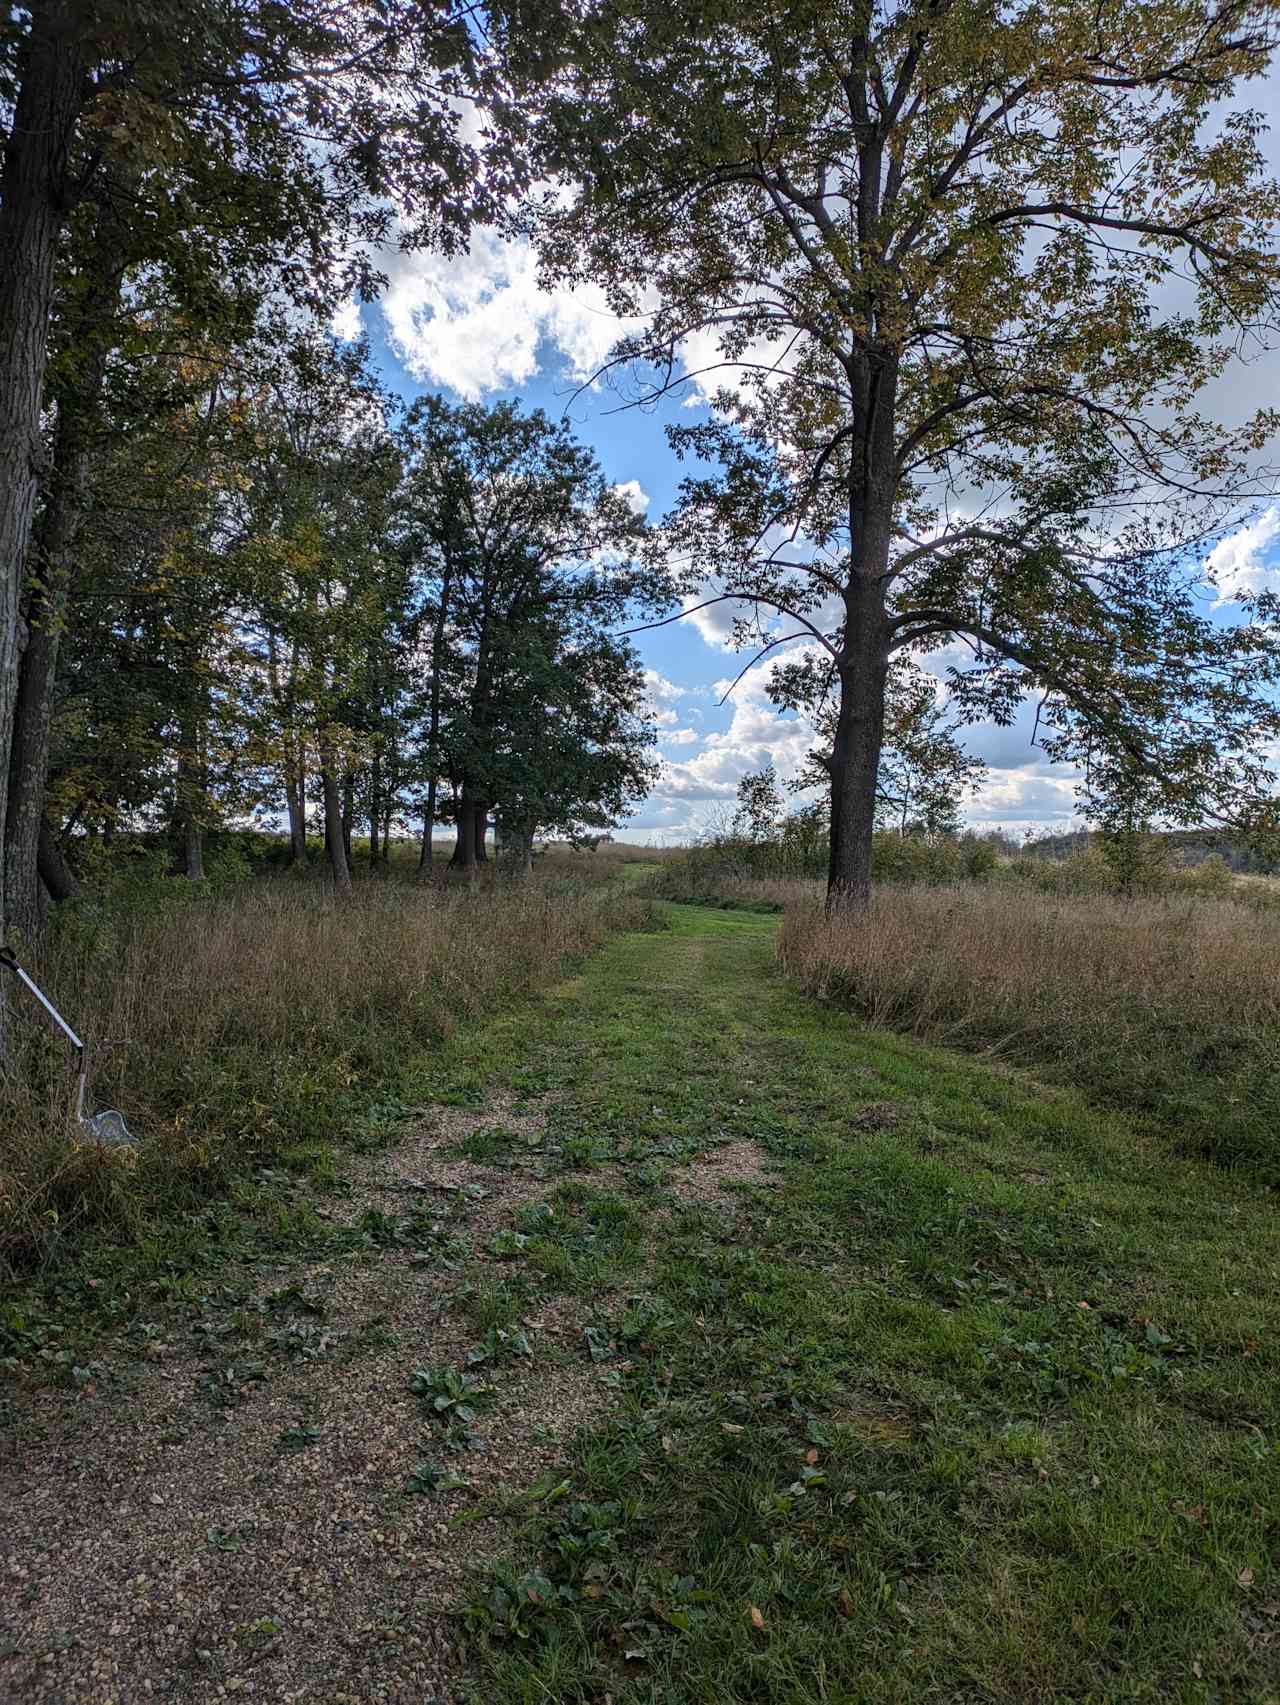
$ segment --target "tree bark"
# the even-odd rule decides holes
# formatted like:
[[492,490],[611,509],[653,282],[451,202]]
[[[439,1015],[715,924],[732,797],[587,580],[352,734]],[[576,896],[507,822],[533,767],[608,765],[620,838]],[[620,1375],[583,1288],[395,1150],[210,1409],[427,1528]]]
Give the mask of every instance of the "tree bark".
[[463,871],[473,880],[481,863],[487,860],[485,841],[488,813],[488,802],[477,797],[473,789],[464,782],[457,814],[457,841],[450,863],[451,868]]
[[873,837],[880,758],[883,741],[891,636],[885,604],[897,479],[894,433],[897,373],[896,357],[882,353],[851,358],[847,368],[851,386],[850,478],[848,492],[849,535],[852,544],[849,580],[844,594],[844,631],[838,661],[840,700],[831,762],[832,798],[827,903],[829,910],[866,910],[871,898]]
[[186,824],[184,858],[184,875],[189,882],[202,882],[205,877],[204,854],[204,831],[194,819],[189,818]]
[[79,884],[66,862],[61,847],[46,818],[42,817],[38,838],[38,867],[40,881],[50,900],[59,904],[76,897],[79,891]]
[[8,815],[4,841],[5,885],[10,919],[20,931],[35,928],[41,908],[38,845],[44,811],[58,654],[72,595],[75,545],[87,505],[89,470],[99,427],[99,411],[128,255],[128,231],[107,185],[82,262],[86,288],[68,329],[80,353],[73,375],[60,387],[50,486],[32,544],[27,643],[20,667],[8,777]]
[[[68,209],[68,154],[83,96],[85,52],[78,8],[68,0],[48,0],[32,9],[32,23],[20,55],[16,101],[0,179],[0,777],[8,778],[21,644],[20,599],[42,464],[41,421],[55,262],[59,237]],[[0,927],[6,922],[9,911],[3,865],[0,860]],[[0,845],[4,845],[8,786],[0,787]]]
[[341,830],[344,852],[349,873],[354,869],[353,846],[355,778],[353,772],[349,770],[343,776],[341,796]]
[[291,865],[300,866],[307,864],[307,854],[305,824],[305,780],[299,768],[291,766],[285,780],[285,791],[289,822]]
[[889,665],[887,625],[879,586],[859,583],[860,597],[852,597],[840,672],[840,702],[832,759],[832,797],[828,895],[828,908],[863,910],[869,905],[877,782],[884,727],[884,697]]
[[475,803],[469,788],[464,783],[456,814],[456,838],[454,851],[449,866],[454,869],[473,871],[476,864],[475,833]]
[[320,759],[326,850],[336,892],[341,899],[349,897],[352,890],[351,873],[343,833],[342,808],[338,778],[331,755],[322,743],[320,751]]

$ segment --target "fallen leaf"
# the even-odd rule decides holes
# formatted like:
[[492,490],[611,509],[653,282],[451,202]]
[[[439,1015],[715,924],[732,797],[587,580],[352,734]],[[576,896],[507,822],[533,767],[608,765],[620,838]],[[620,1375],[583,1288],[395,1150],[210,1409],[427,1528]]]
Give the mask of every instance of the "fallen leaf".
[[1252,1586],[1254,1579],[1254,1573],[1251,1568],[1246,1567],[1240,1571],[1237,1577],[1237,1582],[1241,1587],[1246,1588]]
[[847,1588],[842,1588],[836,1599],[836,1606],[840,1614],[846,1617],[853,1616],[853,1603]]

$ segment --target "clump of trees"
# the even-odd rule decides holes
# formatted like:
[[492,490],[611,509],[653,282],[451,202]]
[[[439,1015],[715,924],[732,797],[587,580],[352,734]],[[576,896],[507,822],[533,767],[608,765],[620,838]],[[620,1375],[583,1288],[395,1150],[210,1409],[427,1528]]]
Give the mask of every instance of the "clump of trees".
[[599,832],[648,787],[653,739],[633,651],[610,633],[624,610],[651,611],[662,586],[634,518],[566,427],[515,407],[452,410],[431,400],[408,414],[380,388],[362,344],[341,345],[327,330],[336,306],[378,288],[370,258],[387,242],[458,247],[475,221],[506,219],[531,163],[499,70],[462,8],[396,0],[342,7],[202,4],[149,9],[49,0],[0,28],[0,782],[0,921],[29,936],[47,905],[75,892],[77,854],[139,826],[166,834],[176,870],[201,879],[210,831],[253,815],[287,819],[294,861],[307,859],[307,821],[318,817],[335,886],[350,888],[353,835],[367,830],[373,862],[385,861],[392,830],[412,820],[429,864],[435,822],[455,824],[460,865],[475,869],[491,818],[527,865],[535,834]]
[[156,320],[130,358],[162,369],[150,378],[165,406],[118,436],[109,432],[113,399],[104,400],[104,439],[90,459],[72,566],[61,594],[72,618],[52,633],[42,668],[44,765],[11,787],[13,829],[34,812],[45,853],[31,866],[14,856],[11,919],[35,924],[41,899],[24,885],[34,877],[57,899],[74,886],[72,850],[142,825],[167,834],[176,870],[200,880],[209,832],[248,816],[288,822],[293,862],[308,861],[307,821],[319,819],[329,871],[339,893],[351,888],[353,836],[367,835],[372,863],[388,861],[392,833],[412,825],[428,868],[437,823],[455,828],[454,864],[474,874],[491,822],[525,868],[536,835],[600,832],[647,790],[653,771],[643,677],[629,642],[613,637],[625,611],[651,607],[663,583],[638,552],[644,530],[567,427],[509,404],[455,408],[433,398],[406,412],[383,393],[360,345],[341,345],[321,329],[270,315],[242,343],[174,351],[165,322]]

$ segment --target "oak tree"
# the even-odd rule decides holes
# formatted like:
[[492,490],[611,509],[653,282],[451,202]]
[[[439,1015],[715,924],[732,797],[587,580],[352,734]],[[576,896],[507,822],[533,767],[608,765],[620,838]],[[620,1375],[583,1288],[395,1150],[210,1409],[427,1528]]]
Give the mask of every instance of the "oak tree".
[[[1121,0],[1103,7],[986,0],[729,0],[602,0],[562,12],[563,53],[528,57],[527,75],[552,82],[538,103],[543,169],[559,176],[537,220],[546,275],[556,281],[606,280],[614,308],[636,324],[614,359],[643,400],[696,372],[723,375],[711,422],[674,431],[676,447],[722,469],[689,476],[671,534],[687,560],[687,601],[738,600],[744,643],[770,617],[770,644],[798,637],[824,649],[837,676],[829,878],[831,903],[866,903],[890,664],[895,656],[962,642],[969,652],[948,668],[957,708],[1007,720],[1028,691],[1040,698],[1042,731],[1067,742],[1087,723],[1154,778],[1171,769],[1198,786],[1200,809],[1230,816],[1249,809],[1266,778],[1253,760],[1275,728],[1276,649],[1263,624],[1246,620],[1229,633],[1197,609],[1189,547],[1210,541],[1266,483],[1253,462],[1274,425],[1266,412],[1229,431],[1197,411],[1196,395],[1273,316],[1280,267],[1273,237],[1280,199],[1260,151],[1261,120],[1236,98],[1269,64],[1275,17],[1257,0]],[[521,5],[502,8],[512,64],[521,69]],[[1212,729],[1225,726],[1221,763],[1197,762]],[[1177,696],[1183,721],[1153,714]]]

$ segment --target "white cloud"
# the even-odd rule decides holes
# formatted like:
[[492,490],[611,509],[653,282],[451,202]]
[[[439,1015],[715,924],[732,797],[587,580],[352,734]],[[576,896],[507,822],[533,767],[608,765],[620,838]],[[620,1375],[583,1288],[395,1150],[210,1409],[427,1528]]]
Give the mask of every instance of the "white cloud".
[[[765,692],[776,659],[769,657],[750,667],[733,692],[731,721],[726,729],[708,734],[664,720],[663,748],[681,748],[680,757],[668,756],[655,789],[633,820],[636,832],[650,830],[672,840],[692,839],[732,811],[740,778],[773,762],[783,783],[795,778],[815,740],[809,725],[794,716],[780,716]],[[1030,742],[1035,706],[1029,698],[1010,728],[982,723],[961,733],[963,744],[989,762],[990,771],[962,808],[964,819],[977,829],[1003,828],[1019,837],[1030,831],[1060,831],[1076,823],[1076,771],[1051,763]],[[696,689],[682,689],[651,670],[651,698],[670,707]],[[729,686],[726,679],[715,684],[716,697]],[[800,804],[810,795],[789,796]]]
[[492,391],[522,385],[540,371],[539,351],[545,341],[559,349],[572,379],[587,381],[600,368],[612,346],[627,328],[609,309],[602,289],[543,291],[538,285],[536,256],[527,241],[507,242],[488,229],[475,232],[468,253],[451,257],[424,251],[397,254],[392,260],[382,306],[392,346],[408,370],[417,378],[450,388],[471,402]]
[[613,488],[614,492],[624,500],[635,515],[642,516],[647,513],[651,500],[650,495],[645,492],[637,478],[616,484]]
[[[681,712],[676,708],[688,694],[688,690],[667,679],[656,670],[649,668],[644,671],[645,694],[647,702],[646,710],[649,717],[660,729],[674,729],[682,720]],[[685,743],[677,736],[663,736],[675,743]]]
[[746,600],[727,600],[707,605],[705,600],[716,595],[712,589],[707,589],[688,595],[683,599],[683,607],[690,622],[709,646],[724,651],[733,651],[732,631],[735,620],[750,613],[753,606]]
[[1233,602],[1243,596],[1262,591],[1280,576],[1280,563],[1264,561],[1264,555],[1280,536],[1280,508],[1272,504],[1256,520],[1220,541],[1209,555],[1208,568],[1219,589],[1216,605]]
[[331,319],[330,328],[334,336],[344,342],[354,342],[362,336],[363,327],[360,303],[352,299],[337,309]]
[[668,706],[675,705],[688,695],[689,690],[667,679],[654,669],[648,667],[644,672],[645,689],[650,702],[656,706]]

